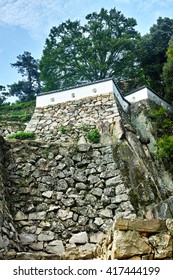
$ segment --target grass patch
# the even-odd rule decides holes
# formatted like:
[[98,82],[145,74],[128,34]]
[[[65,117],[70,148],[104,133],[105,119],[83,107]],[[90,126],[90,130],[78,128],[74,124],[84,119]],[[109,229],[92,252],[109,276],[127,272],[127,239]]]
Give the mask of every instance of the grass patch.
[[89,132],[88,131],[87,137],[90,142],[95,143],[99,143],[100,141],[101,136],[99,130],[95,128],[96,129],[94,129]]
[[35,138],[35,133],[33,132],[29,132],[19,131],[19,132],[12,134],[8,135],[8,138],[11,139],[28,140],[34,140]]

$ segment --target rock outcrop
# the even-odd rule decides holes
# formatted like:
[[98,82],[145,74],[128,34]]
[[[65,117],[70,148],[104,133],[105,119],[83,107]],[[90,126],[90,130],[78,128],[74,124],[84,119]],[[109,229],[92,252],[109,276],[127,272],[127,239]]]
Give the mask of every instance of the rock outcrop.
[[117,259],[120,260],[124,259],[143,260],[152,260],[173,259],[173,245],[172,247],[173,236],[172,232],[173,226],[173,220],[169,219],[165,220],[159,220],[155,219],[150,220],[136,219],[132,220],[119,218],[121,219],[117,219],[112,228],[105,238],[101,240],[97,247],[95,251],[95,257],[100,259],[109,260]]

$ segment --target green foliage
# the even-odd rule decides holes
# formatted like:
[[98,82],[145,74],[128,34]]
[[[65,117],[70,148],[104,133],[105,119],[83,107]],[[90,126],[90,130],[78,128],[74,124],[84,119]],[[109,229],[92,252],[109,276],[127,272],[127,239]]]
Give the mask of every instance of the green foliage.
[[35,133],[33,132],[29,132],[19,131],[19,132],[12,134],[8,135],[8,138],[11,139],[28,140],[34,140],[35,138]]
[[156,142],[157,150],[157,154],[158,158],[163,160],[165,164],[165,165],[169,170],[171,167],[170,162],[173,158],[173,135],[172,137],[173,129],[173,115],[169,112],[165,111],[163,107],[161,107],[158,109],[153,111],[153,112],[150,116],[150,117],[152,121],[155,133],[158,140]]
[[1,105],[0,108],[0,120],[5,121],[13,121],[26,122],[30,120],[34,110],[35,106],[35,100],[27,102],[13,104],[5,105]]
[[173,158],[173,136],[164,135],[162,138],[157,141],[158,155],[159,158],[163,159],[172,160]]
[[19,73],[24,77],[27,79],[25,80],[19,81],[16,83],[11,84],[13,85],[8,85],[8,96],[17,96],[21,102],[26,101],[34,100],[37,93],[40,92],[40,80],[38,68],[38,60],[34,59],[29,52],[25,52],[21,55],[17,56],[17,59],[16,63],[11,64],[11,66],[17,68]]
[[98,129],[95,129],[91,130],[89,133],[88,131],[87,137],[90,142],[95,143],[99,143],[100,141],[100,137],[101,137],[100,133]]
[[156,132],[156,137],[161,137],[166,134],[170,134],[172,133],[173,125],[173,115],[169,112],[167,112],[163,107],[159,107],[161,108],[154,110],[150,116],[152,122],[154,126],[155,134]]
[[81,128],[84,132],[89,132],[89,125],[84,123]]
[[164,97],[167,101],[172,102],[173,102],[173,36],[172,36],[169,42],[169,46],[167,52],[167,60],[163,67],[163,80],[165,88],[165,95]]
[[163,18],[159,17],[156,24],[153,25],[150,29],[150,33],[147,34],[142,37],[140,49],[140,54],[139,58],[140,62],[140,65],[143,70],[143,71],[145,78],[145,84],[149,86],[154,90],[164,96],[164,88],[163,83],[162,72],[163,66],[166,61],[166,53],[168,46],[169,41],[171,37],[173,34],[173,19],[169,19],[168,17]]
[[127,18],[120,12],[114,8],[109,11],[101,9],[100,13],[92,13],[86,16],[86,24],[82,26],[79,21],[73,21],[69,20],[61,24],[57,27],[52,28],[46,42],[42,57],[40,63],[41,79],[43,82],[45,91],[53,90],[75,85],[78,83],[99,80],[108,77],[114,77],[121,80],[128,77],[135,72],[137,65],[136,60],[137,42],[140,36],[135,29],[136,24],[136,20],[132,18]]
[[65,134],[69,132],[70,131],[70,127],[68,126],[61,125],[58,129],[62,134]]

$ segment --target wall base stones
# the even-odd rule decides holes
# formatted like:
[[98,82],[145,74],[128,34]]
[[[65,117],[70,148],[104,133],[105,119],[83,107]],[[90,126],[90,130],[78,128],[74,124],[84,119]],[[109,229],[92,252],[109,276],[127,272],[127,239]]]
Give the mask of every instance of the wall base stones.
[[137,260],[153,260],[173,259],[173,237],[172,232],[173,220],[170,219],[166,220],[156,220],[158,219],[150,220],[134,219],[132,220],[120,218],[115,221],[114,225],[110,231],[105,238],[101,240],[94,253],[95,257],[100,259],[107,260],[111,260],[116,259],[120,260],[124,259],[126,260],[130,259]]

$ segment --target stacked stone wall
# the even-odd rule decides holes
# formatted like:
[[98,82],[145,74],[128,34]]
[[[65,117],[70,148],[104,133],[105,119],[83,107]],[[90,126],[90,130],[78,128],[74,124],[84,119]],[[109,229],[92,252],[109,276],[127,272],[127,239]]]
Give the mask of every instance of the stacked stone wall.
[[75,145],[45,144],[35,141],[31,142],[9,141],[9,161],[7,165],[10,179],[13,183],[13,187],[8,190],[10,207],[19,235],[21,243],[25,251],[41,251],[49,253],[59,253],[80,245],[87,246],[93,248],[113,224],[114,217],[118,216],[131,217],[135,217],[134,210],[129,198],[128,192],[123,183],[121,175],[113,158],[112,147],[109,145],[94,144],[96,145],[83,144]]
[[16,133],[16,132],[25,130],[26,126],[26,124],[19,122],[17,122],[1,121],[0,126],[0,135],[4,137],[5,138],[7,138],[9,134]]
[[5,171],[5,157],[4,153],[6,149],[5,141],[1,136],[0,138],[0,258],[1,260],[8,250],[9,251],[13,250],[18,251],[20,250],[18,237],[14,224],[13,219],[9,211],[8,204],[6,198],[6,189],[7,185],[6,184],[7,180],[6,177],[7,175]]
[[83,132],[87,127],[91,129],[96,127],[103,134],[115,134],[115,127],[119,127],[121,119],[115,98],[114,93],[107,93],[109,94],[99,95],[94,97],[90,97],[58,104],[51,106],[36,108],[32,118],[26,127],[26,131],[31,131],[36,133],[37,139],[40,139],[53,142],[55,141],[64,142],[70,142],[78,139],[84,134]]

